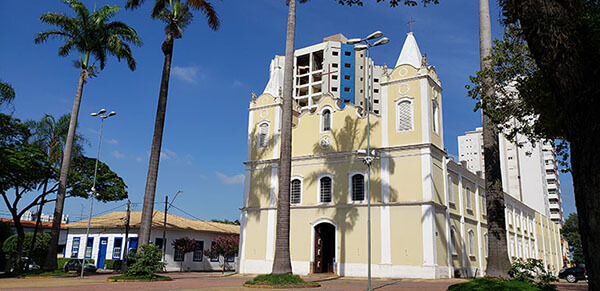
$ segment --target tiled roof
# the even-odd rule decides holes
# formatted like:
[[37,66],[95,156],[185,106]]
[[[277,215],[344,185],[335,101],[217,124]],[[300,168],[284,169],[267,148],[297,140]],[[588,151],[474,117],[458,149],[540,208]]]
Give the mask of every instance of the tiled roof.
[[[31,221],[21,220],[20,222],[23,227],[26,228],[35,228],[36,222],[37,221]],[[43,229],[51,229],[52,227],[52,222],[40,222],[40,227]],[[12,219],[8,219],[0,218],[0,222],[4,222],[8,223],[12,226],[14,226],[14,222]],[[67,229],[63,226],[65,226],[64,222],[62,225],[61,223],[61,229]]]
[[[189,230],[202,231],[231,234],[239,234],[240,228],[238,225],[234,225],[200,220],[194,220],[178,216],[171,214],[167,214],[167,229],[176,230]],[[92,218],[90,228],[115,228],[124,229],[126,221],[126,211],[116,211],[104,215]],[[162,229],[164,218],[164,212],[155,210],[153,214],[152,223],[152,228],[158,228]],[[141,219],[141,211],[132,211],[130,214],[130,228],[134,229],[139,228]],[[65,225],[69,229],[76,229],[87,228],[88,219],[72,223]]]

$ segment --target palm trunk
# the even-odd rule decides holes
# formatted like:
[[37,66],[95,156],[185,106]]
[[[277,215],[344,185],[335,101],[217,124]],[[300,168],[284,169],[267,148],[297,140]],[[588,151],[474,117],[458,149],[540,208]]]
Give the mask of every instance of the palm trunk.
[[[505,213],[504,194],[502,188],[499,150],[498,141],[498,129],[496,125],[492,124],[491,120],[486,111],[482,109],[483,119],[483,136],[485,168],[485,191],[487,199],[488,227],[488,256],[486,274],[489,277],[502,278],[508,278],[508,271],[511,265],[508,256],[505,217]],[[479,22],[481,70],[491,69],[492,64],[490,58],[492,49],[490,15],[489,10],[489,0],[479,0]],[[494,93],[492,81],[489,77],[484,80],[486,91],[482,99],[484,109],[486,101],[494,97]]]
[[289,4],[288,22],[287,26],[284,80],[282,117],[281,136],[281,146],[278,170],[278,182],[277,217],[275,251],[272,274],[283,274],[292,273],[289,245],[290,231],[290,188],[291,166],[292,134],[292,107],[293,103],[292,96],[293,91],[294,49],[295,36],[296,0],[291,0]]
[[71,159],[72,151],[80,106],[82,95],[83,87],[87,79],[88,73],[86,69],[82,69],[79,78],[77,90],[72,110],[67,138],[63,155],[59,181],[59,186],[55,206],[50,243],[49,243],[47,256],[44,265],[44,269],[51,270],[55,270],[57,267],[57,253],[61,222],[63,212],[64,202],[66,195],[66,188]]
[[153,209],[159,165],[162,142],[167,102],[171,65],[174,41],[173,33],[168,33],[166,38],[162,45],[162,49],[164,56],[164,60],[161,83],[154,130],[151,152],[147,177],[140,229],[139,238],[139,246],[148,244],[150,239]]

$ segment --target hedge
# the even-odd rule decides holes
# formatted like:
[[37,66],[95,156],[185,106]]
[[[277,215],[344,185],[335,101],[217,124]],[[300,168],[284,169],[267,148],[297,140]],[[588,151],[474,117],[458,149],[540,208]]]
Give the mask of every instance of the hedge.
[[63,269],[64,265],[70,260],[72,259],[70,258],[58,258],[57,261],[57,269]]
[[105,264],[104,269],[111,270],[120,270],[122,265],[122,260],[118,259],[106,259],[104,263]]

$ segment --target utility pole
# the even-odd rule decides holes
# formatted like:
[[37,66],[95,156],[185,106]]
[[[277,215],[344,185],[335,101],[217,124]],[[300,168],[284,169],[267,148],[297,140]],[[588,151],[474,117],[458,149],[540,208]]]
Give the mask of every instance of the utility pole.
[[128,246],[128,240],[130,224],[130,201],[128,198],[127,205],[126,215],[125,236],[125,242],[123,256],[122,265],[121,267],[122,273],[125,273],[127,270]]
[[167,263],[166,262],[166,225],[167,221],[168,201],[168,196],[169,195],[165,196],[165,209],[164,214],[163,231],[161,247],[162,251],[163,258],[163,262]]

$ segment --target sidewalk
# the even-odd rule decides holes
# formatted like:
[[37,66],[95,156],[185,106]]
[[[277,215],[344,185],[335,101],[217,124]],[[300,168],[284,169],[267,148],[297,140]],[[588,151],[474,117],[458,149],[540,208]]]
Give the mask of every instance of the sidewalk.
[[[166,275],[173,277],[173,281],[159,282],[107,282],[106,279],[113,274],[99,274],[88,276],[83,279],[75,278],[47,278],[25,279],[0,279],[0,290],[24,290],[41,289],[50,291],[57,290],[83,290],[87,291],[142,290],[245,290],[249,291],[261,289],[253,289],[242,287],[245,281],[250,280],[254,276],[229,273],[224,274],[218,273],[201,273],[192,272],[188,273],[170,273]],[[438,290],[445,290],[451,285],[466,281],[465,279],[444,279],[436,280],[414,279],[373,279],[372,284],[374,290],[417,290],[421,291]],[[310,289],[305,290],[365,290],[367,285],[367,278],[353,278],[329,276],[304,276],[305,280],[318,282],[322,288]],[[587,290],[587,284],[570,284],[560,283],[558,290]]]

